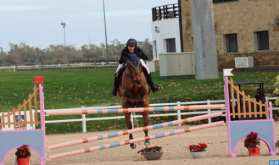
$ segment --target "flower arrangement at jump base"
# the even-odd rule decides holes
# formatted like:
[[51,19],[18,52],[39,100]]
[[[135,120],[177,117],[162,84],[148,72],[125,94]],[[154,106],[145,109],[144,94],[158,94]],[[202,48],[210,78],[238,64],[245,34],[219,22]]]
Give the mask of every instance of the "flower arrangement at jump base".
[[18,165],[29,165],[29,164],[31,153],[28,145],[22,145],[21,147],[17,148],[17,150],[15,154],[17,157],[17,159]]
[[143,155],[146,160],[158,160],[162,157],[163,153],[162,147],[156,146],[152,147],[147,148],[147,147],[138,151],[139,154],[140,152],[142,156]]
[[250,156],[259,156],[260,152],[260,148],[256,147],[260,145],[260,139],[258,138],[258,134],[253,132],[252,132],[248,135],[247,136],[244,142],[244,145],[247,149],[248,147],[249,155]]
[[205,143],[199,143],[199,145],[191,145],[187,148],[190,150],[190,154],[191,154],[193,158],[197,159],[202,158],[206,156],[208,151],[204,150],[208,147],[207,146]]

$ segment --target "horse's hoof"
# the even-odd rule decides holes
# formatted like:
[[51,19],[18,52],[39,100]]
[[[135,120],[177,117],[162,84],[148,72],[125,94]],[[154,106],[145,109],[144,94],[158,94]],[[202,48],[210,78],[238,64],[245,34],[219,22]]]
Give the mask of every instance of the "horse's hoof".
[[129,146],[133,149],[137,148],[136,147],[136,144],[132,145],[134,146]]
[[144,101],[143,97],[137,97],[137,100],[140,101]]
[[145,142],[144,144],[147,148],[150,144],[150,142]]

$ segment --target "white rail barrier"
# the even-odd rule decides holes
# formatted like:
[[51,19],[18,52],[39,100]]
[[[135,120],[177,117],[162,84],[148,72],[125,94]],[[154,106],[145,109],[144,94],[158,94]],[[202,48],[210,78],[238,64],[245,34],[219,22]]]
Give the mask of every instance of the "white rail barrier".
[[[39,64],[29,65],[18,65],[17,68],[20,69],[29,69],[36,68],[40,69],[42,67],[41,63],[37,63]],[[75,63],[69,64],[71,68],[72,67],[81,67],[92,66],[93,68],[94,64],[93,62],[91,63],[84,63],[80,62],[82,63]],[[67,64],[51,64],[47,65],[44,65],[45,68],[51,67],[58,68],[63,67],[67,67]],[[17,67],[14,65],[12,66],[0,66],[0,70],[3,70],[16,71],[15,68]],[[98,65],[100,66],[104,66],[108,64],[105,62],[97,62],[97,67]],[[117,65],[117,62],[109,62],[109,65],[107,66],[116,65]]]

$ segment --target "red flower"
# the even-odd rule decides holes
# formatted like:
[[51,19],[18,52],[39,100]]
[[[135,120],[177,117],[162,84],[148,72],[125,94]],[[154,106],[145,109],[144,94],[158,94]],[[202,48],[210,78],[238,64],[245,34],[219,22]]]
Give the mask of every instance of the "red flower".
[[153,147],[145,148],[138,151],[138,153],[142,153],[141,154],[145,152],[162,152],[162,147],[155,146]]
[[28,148],[30,146],[26,145],[22,145],[22,148]]
[[21,147],[17,148],[17,150],[15,154],[17,158],[29,158],[31,156],[30,149],[29,150],[28,145],[24,145]]
[[207,148],[207,145],[204,143],[199,143],[199,145],[191,145],[187,148],[192,152],[196,152],[205,151],[205,148]]
[[248,136],[247,134],[247,137],[244,142],[244,146],[247,148],[254,148],[261,143],[259,143],[260,139],[258,137],[258,133],[251,132]]

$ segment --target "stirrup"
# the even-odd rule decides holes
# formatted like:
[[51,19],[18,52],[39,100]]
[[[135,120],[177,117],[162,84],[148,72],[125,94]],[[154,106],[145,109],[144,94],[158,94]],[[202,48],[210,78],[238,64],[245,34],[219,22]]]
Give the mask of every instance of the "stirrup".
[[[156,84],[152,84],[151,90],[154,92],[156,92],[160,90],[161,88],[162,87]],[[153,88],[153,89],[152,90],[152,88]]]
[[110,95],[115,96],[117,95],[117,89],[114,88],[110,93]]

